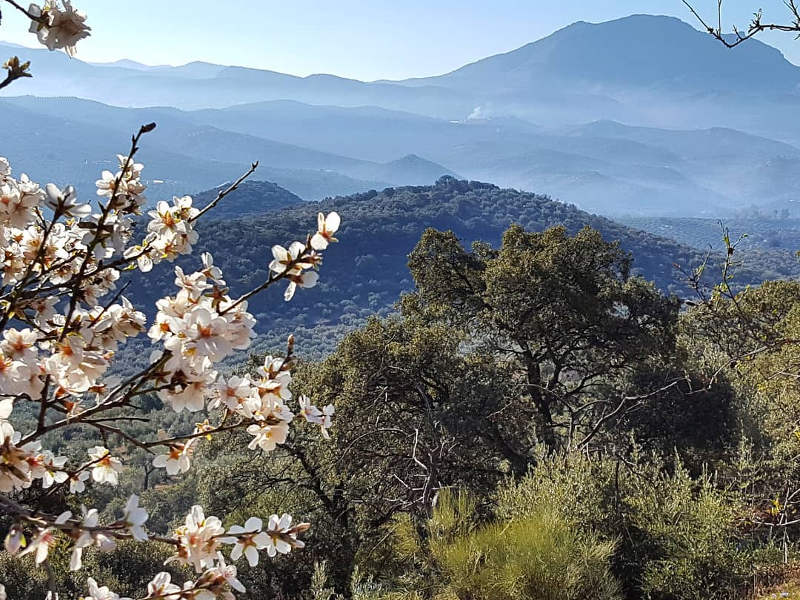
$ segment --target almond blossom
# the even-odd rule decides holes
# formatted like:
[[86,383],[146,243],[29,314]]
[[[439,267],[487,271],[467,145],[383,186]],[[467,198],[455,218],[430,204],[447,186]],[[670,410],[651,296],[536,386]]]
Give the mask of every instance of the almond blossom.
[[181,591],[181,588],[171,582],[171,575],[166,572],[160,572],[150,582],[147,589],[148,593],[147,598],[153,598],[174,595]]
[[284,513],[280,518],[275,514],[270,517],[267,532],[271,543],[266,548],[269,556],[273,557],[278,553],[283,554],[287,554],[294,548],[303,548],[305,544],[300,540],[295,539],[298,533],[307,529],[307,525],[303,524],[293,527],[291,526],[292,518],[289,514]]
[[124,515],[122,521],[125,526],[134,539],[138,541],[148,541],[148,536],[143,527],[148,518],[148,513],[138,505],[139,499],[135,494],[131,495],[126,505]]
[[72,494],[79,494],[85,492],[85,481],[89,479],[90,475],[89,471],[82,471],[69,475],[69,492]]
[[228,531],[231,537],[223,538],[224,543],[235,544],[230,556],[232,561],[237,561],[243,554],[251,567],[256,566],[259,561],[258,551],[267,547],[271,542],[268,534],[262,530],[262,520],[256,517],[252,517],[246,521],[244,526],[231,526]]
[[118,458],[112,457],[108,449],[102,446],[96,446],[88,450],[90,460],[94,463],[91,474],[94,481],[100,483],[107,483],[111,485],[117,485],[118,481],[118,475],[122,470],[122,463]]
[[340,217],[337,212],[331,212],[326,216],[322,213],[318,213],[318,230],[311,239],[311,245],[316,250],[325,250],[330,243],[338,241],[333,235],[338,231],[341,222]]
[[157,455],[152,462],[153,466],[166,469],[167,474],[171,476],[187,472],[190,467],[191,441],[185,444],[175,443],[169,447],[169,453],[165,455]]
[[[106,446],[131,444],[154,453],[153,465],[174,477],[188,471],[195,448],[225,431],[238,430],[250,433],[249,449],[269,452],[287,441],[295,415],[289,407],[292,399],[293,337],[285,357],[266,357],[262,366],[250,376],[220,378],[220,362],[251,345],[257,320],[248,310],[249,297],[279,280],[287,280],[287,300],[300,288],[316,285],[323,243],[334,242],[340,219],[334,212],[318,220],[317,232],[307,240],[273,248],[269,275],[264,283],[239,296],[232,294],[211,254],[204,253],[194,270],[175,267],[175,294],[158,299],[152,323],[118,288],[127,269],[149,270],[155,264],[190,253],[199,236],[194,224],[216,201],[201,210],[188,195],[154,205],[144,238],[135,241],[134,217],[147,206],[141,175],[144,167],[134,159],[139,138],[155,127],[147,124],[134,137],[129,155],[117,155],[118,170],[103,171],[98,181],[95,207],[79,202],[73,186],[40,185],[23,174],[15,178],[10,163],[0,157],[0,235],[5,247],[0,259],[1,314],[4,325],[0,330],[0,505],[9,522],[5,545],[8,553],[31,557],[37,566],[45,562],[53,545],[63,543],[70,553],[70,569],[82,570],[84,549],[91,547],[107,552],[122,538],[144,543],[164,535],[151,535],[145,528],[149,516],[136,494],[129,496],[121,519],[104,524],[97,509],[83,507],[78,518],[67,512],[55,516],[21,492],[35,484],[45,490],[83,494],[88,481],[116,486],[125,466]],[[227,564],[220,550],[229,544],[234,562],[244,556],[250,565],[258,564],[260,550],[272,557],[304,546],[298,537],[309,525],[293,525],[290,515],[273,515],[266,530],[256,516],[226,531],[218,517],[207,517],[197,504],[167,540],[176,546],[172,560],[192,566],[199,575],[181,587],[161,572],[148,585],[149,596],[180,593],[187,599],[233,598],[233,592],[244,592],[235,566]],[[174,411],[206,412],[193,431],[141,440],[125,420],[139,408],[136,399],[152,393]],[[75,42],[88,33],[82,16],[67,2],[50,1],[32,10],[42,43],[72,52]],[[153,347],[150,364],[131,377],[107,377],[119,347],[145,331]],[[97,433],[85,463],[77,465],[43,447],[43,440],[75,430]],[[327,433],[334,407],[317,408],[303,395],[299,400],[301,415]],[[87,584],[91,600],[118,600],[118,595],[89,577]],[[15,428],[18,406],[35,408],[25,426]]]
[[71,571],[76,571],[82,569],[82,553],[84,548],[94,545],[105,551],[110,551],[117,545],[114,541],[104,533],[92,531],[98,525],[99,515],[97,509],[91,509],[87,511],[84,507],[82,521],[79,526],[76,526],[72,535],[74,539],[72,552],[69,565]]
[[94,579],[90,577],[87,580],[87,585],[89,593],[89,596],[84,596],[82,600],[132,600],[129,598],[122,598],[117,594],[112,591],[106,586],[100,587]]
[[271,452],[280,444],[285,443],[288,435],[288,424],[284,422],[280,422],[275,424],[269,424],[265,422],[255,423],[247,427],[247,432],[254,437],[248,445],[251,450],[257,447],[266,452]]
[[206,518],[201,506],[195,504],[185,519],[185,525],[176,531],[176,536],[179,543],[179,553],[167,561],[176,560],[183,564],[191,564],[199,574],[205,568],[212,567],[217,557],[217,550],[221,542],[221,537],[225,532],[219,519],[213,516]]

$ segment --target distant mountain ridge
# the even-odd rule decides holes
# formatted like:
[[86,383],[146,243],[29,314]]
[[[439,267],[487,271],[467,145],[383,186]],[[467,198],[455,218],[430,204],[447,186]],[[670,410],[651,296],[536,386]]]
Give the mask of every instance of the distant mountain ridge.
[[744,44],[734,54],[707,35],[676,17],[638,14],[600,23],[577,22],[541,39],[509,52],[485,58],[440,76],[401,81],[406,85],[432,85],[474,91],[480,88],[487,89],[498,95],[523,92],[535,92],[541,85],[580,86],[587,84],[612,88],[621,84],[662,89],[677,87],[692,90],[699,84],[707,93],[734,88],[747,89],[768,87],[771,91],[794,92],[800,81],[800,69],[785,59],[777,49],[757,40]]
[[[304,199],[314,200],[344,191],[353,192],[392,185],[429,183],[444,174],[454,174],[449,168],[418,157],[406,157],[384,163],[361,160],[216,128],[190,119],[182,112],[171,108],[130,109],[108,106],[92,101],[72,98],[0,97],[0,113],[4,118],[4,137],[2,151],[10,157],[16,170],[27,173],[35,178],[73,184],[83,193],[93,194],[95,181],[103,169],[113,168],[114,155],[123,151],[131,133],[143,123],[154,121],[159,125],[143,144],[140,156],[146,166],[145,176],[148,182],[161,182],[150,192],[182,195],[211,187],[236,177],[257,160],[282,183],[296,186],[297,193],[309,193]],[[46,136],[59,147],[72,148],[70,153],[43,153],[39,142]],[[324,193],[319,185],[326,180],[330,185]]]
[[[163,107],[127,109],[74,98],[0,97],[0,114],[6,117],[3,152],[11,158],[16,168],[37,178],[72,184],[94,197],[94,182],[102,169],[113,167],[113,156],[124,149],[128,136],[142,123],[156,121],[159,127],[142,144],[141,155],[153,196],[192,193],[237,177],[256,159],[262,164],[257,178],[271,180],[307,201],[400,185],[426,185],[445,175],[488,181],[523,190],[540,190],[595,213],[719,217],[750,206],[786,203],[800,190],[795,174],[800,158],[800,149],[788,144],[726,128],[691,130],[659,129],[605,121],[546,128],[513,118],[476,118],[454,122],[374,107],[351,108],[314,106],[293,102],[270,102],[218,110],[185,111]],[[47,138],[73,151],[66,153],[42,152],[41,141]]]
[[[370,105],[448,119],[464,119],[478,109],[483,115],[520,117],[562,123],[610,118],[636,124],[693,128],[712,125],[725,125],[767,135],[783,135],[800,141],[800,123],[795,125],[789,117],[799,106],[800,69],[785,59],[777,49],[752,39],[732,52],[701,31],[674,17],[639,14],[601,23],[578,22],[510,52],[488,57],[442,75],[412,80],[366,82],[325,74],[298,77],[273,71],[197,62],[177,67],[151,67],[123,62],[97,66],[41,50],[26,49],[22,54],[32,60],[36,78],[17,82],[15,94],[48,95],[52,91],[124,106],[168,105],[183,108],[221,108],[243,103],[282,100],[351,107]],[[771,111],[752,111],[755,92]],[[670,110],[679,99],[682,111]]]
[[[5,48],[33,61],[34,76],[0,92],[0,124],[5,135],[2,151],[33,176],[74,184],[93,195],[93,182],[141,122],[156,121],[159,125],[142,149],[154,195],[193,193],[232,179],[258,159],[267,178],[306,200],[396,186],[430,184],[443,174],[546,193],[587,210],[612,215],[720,217],[746,208],[791,206],[800,193],[796,172],[800,164],[800,70],[773,48],[753,39],[732,52],[690,25],[672,17],[637,15],[603,23],[576,23],[518,49],[481,60],[444,75],[416,80],[364,82],[324,74],[302,77],[256,69],[196,62],[177,67],[144,65],[126,61],[97,66],[44,50]],[[48,136],[71,153],[42,152],[41,141]],[[8,96],[12,94],[52,94],[54,89],[63,97]]]

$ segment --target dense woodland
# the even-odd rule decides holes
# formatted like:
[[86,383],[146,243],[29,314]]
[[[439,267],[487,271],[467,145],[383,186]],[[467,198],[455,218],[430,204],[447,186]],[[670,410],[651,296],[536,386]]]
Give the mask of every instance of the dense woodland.
[[[223,218],[201,223],[197,252],[210,251],[222,267],[233,291],[243,290],[264,278],[270,246],[297,235],[317,212],[335,210],[345,216],[341,235],[348,243],[332,246],[326,258],[325,275],[318,286],[299,295],[290,303],[284,303],[278,290],[272,290],[251,300],[250,309],[268,327],[262,331],[261,348],[280,348],[289,332],[298,335],[298,352],[318,358],[332,351],[344,333],[374,314],[389,314],[400,295],[414,288],[407,266],[407,257],[427,227],[452,231],[466,246],[478,240],[497,246],[504,231],[515,222],[531,232],[562,224],[572,234],[589,225],[601,233],[606,240],[619,240],[622,248],[632,254],[631,273],[641,275],[666,293],[693,295],[686,278],[706,260],[707,249],[678,244],[673,240],[628,227],[542,195],[501,188],[487,183],[461,181],[443,176],[435,185],[391,188],[291,206],[292,194],[279,194],[270,188],[270,195],[262,195],[262,182],[247,183],[217,207],[218,215],[232,215],[241,208],[253,214],[240,219]],[[799,274],[800,268],[792,252],[749,249],[740,262],[736,284],[741,286]],[[161,264],[149,275],[135,277],[126,293],[140,309],[151,315],[157,298],[174,284],[171,265]],[[707,286],[713,286],[724,253],[722,248],[708,257],[708,267],[702,281]],[[183,269],[194,269],[199,259],[196,254],[176,261]]]
[[[796,376],[800,350],[800,283],[757,280],[789,278],[798,268],[788,261],[765,263],[765,254],[710,255],[625,227],[546,198],[445,177],[434,186],[392,189],[322,202],[344,215],[341,241],[326,254],[324,296],[305,289],[291,305],[271,297],[251,309],[276,315],[261,344],[277,350],[281,328],[299,327],[310,347],[292,389],[335,405],[339,423],[328,442],[310,428],[293,430],[289,442],[268,456],[242,450],[241,440],[216,439],[201,445],[190,473],[173,479],[149,466],[152,458],[111,435],[107,443],[131,465],[121,484],[132,491],[144,486],[142,501],[160,521],[150,523],[154,530],[170,530],[195,500],[233,520],[287,510],[313,523],[305,550],[238,570],[253,598],[394,600],[725,599],[794,592],[786,585],[797,565],[800,489],[800,392]],[[262,259],[272,242],[297,235],[319,204],[206,224],[201,242],[219,258],[231,286],[245,285],[267,268]],[[86,550],[85,562],[122,596],[138,590],[166,556],[124,543],[112,554]],[[19,560],[2,557],[0,577],[14,598],[44,598],[48,572],[33,573]],[[204,419],[203,413],[175,414],[154,398],[145,406],[152,421],[171,434]],[[147,285],[136,279],[126,293],[144,307],[172,283],[171,269],[165,268]],[[55,550],[53,574],[63,591],[78,594],[84,582],[60,567],[69,554]],[[55,452],[83,451],[93,442],[74,438],[46,440]],[[238,374],[252,372],[263,357],[254,355],[230,366]],[[44,502],[53,512],[72,507],[70,497],[53,494]],[[105,489],[95,485],[84,500],[103,507]],[[705,271],[694,286],[681,277],[696,273],[705,260]],[[132,434],[145,423],[124,425]],[[121,507],[107,503],[108,515]]]

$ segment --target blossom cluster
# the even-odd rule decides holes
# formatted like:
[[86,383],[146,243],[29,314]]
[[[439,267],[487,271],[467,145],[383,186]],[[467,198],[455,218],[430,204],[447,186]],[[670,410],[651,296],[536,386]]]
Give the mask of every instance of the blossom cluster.
[[[23,174],[15,180],[7,160],[0,157],[0,239],[4,247],[0,270],[3,285],[8,291],[0,302],[0,307],[22,327],[4,328],[0,345],[0,392],[34,398],[42,393],[46,383],[55,385],[57,396],[76,398],[95,388],[108,368],[119,343],[144,331],[145,317],[122,295],[102,306],[99,301],[115,288],[120,275],[112,259],[120,257],[133,232],[133,219],[144,187],[130,169],[123,167],[117,175],[119,182],[129,180],[138,185],[139,194],[116,194],[95,214],[88,204],[78,204],[73,187],[61,189],[50,183],[43,188]],[[74,402],[69,405],[72,412],[78,408]]]
[[[338,214],[319,215],[317,231],[306,241],[273,248],[269,277],[261,286],[237,298],[231,296],[222,273],[210,254],[203,254],[197,271],[190,274],[175,266],[176,295],[159,299],[153,324],[123,296],[119,281],[126,268],[149,272],[155,264],[189,253],[199,238],[193,224],[210,206],[198,210],[190,196],[159,203],[148,215],[147,235],[138,243],[132,242],[136,221],[147,205],[141,165],[133,160],[139,137],[153,128],[146,125],[134,139],[130,154],[117,156],[118,171],[105,171],[97,182],[97,203],[80,203],[73,187],[41,186],[23,174],[14,178],[9,161],[0,157],[0,238],[4,245],[0,273],[0,505],[15,520],[5,540],[5,551],[43,563],[58,540],[67,540],[71,549],[70,569],[81,569],[84,549],[111,550],[120,539],[149,540],[154,536],[145,529],[148,514],[131,495],[121,519],[103,525],[98,510],[82,508],[78,516],[68,510],[56,516],[15,503],[15,494],[34,485],[81,495],[88,484],[116,486],[125,465],[104,444],[91,447],[80,464],[42,448],[42,435],[66,427],[92,428],[103,434],[115,434],[144,449],[165,448],[166,454],[155,453],[153,464],[173,475],[188,471],[195,446],[206,437],[240,427],[252,436],[249,447],[269,452],[287,440],[289,425],[297,414],[328,438],[334,412],[332,404],[318,409],[307,396],[298,396],[296,412],[291,409],[292,341],[286,358],[267,356],[255,376],[223,378],[219,374],[219,361],[250,346],[256,319],[247,311],[247,299],[269,285],[286,280],[288,301],[297,288],[315,285],[323,251],[333,241],[340,221]],[[201,506],[194,506],[181,528],[158,540],[176,547],[172,560],[193,566],[199,577],[179,587],[162,572],[148,586],[152,598],[167,589],[176,598],[231,598],[234,591],[242,591],[234,565],[227,564],[222,549],[232,545],[228,561],[246,560],[254,566],[261,551],[272,557],[304,546],[297,536],[309,527],[304,523],[293,525],[291,515],[273,515],[266,526],[256,517],[224,530],[221,519],[205,516]],[[95,416],[105,411],[132,408],[135,397],[153,393],[176,412],[219,408],[223,412],[218,426],[206,419],[184,435],[140,441]],[[155,346],[149,366],[125,381],[107,375],[119,345],[145,331]],[[24,434],[11,425],[15,408],[26,402],[38,406],[36,428]],[[89,598],[117,598],[113,592],[89,579]]]
[[[66,542],[71,550],[70,570],[82,569],[85,549],[111,550],[123,539],[171,544],[175,553],[169,560],[194,567],[197,577],[178,586],[166,572],[158,573],[148,585],[147,598],[195,600],[234,599],[234,592],[244,592],[234,563],[243,557],[254,567],[262,551],[271,557],[305,546],[298,536],[308,529],[308,523],[293,524],[292,516],[272,514],[266,525],[256,516],[226,529],[219,517],[205,516],[202,506],[193,506],[181,527],[164,537],[146,531],[149,514],[131,494],[120,517],[107,523],[95,507],[49,515],[37,502],[36,489],[82,494],[88,484],[117,486],[125,464],[104,445],[111,434],[156,455],[152,463],[172,476],[189,470],[195,445],[215,434],[239,428],[253,436],[248,447],[269,452],[286,441],[295,414],[291,408],[292,337],[286,358],[267,357],[255,376],[220,378],[218,362],[250,345],[256,319],[247,311],[247,299],[276,282],[286,280],[285,300],[291,300],[297,289],[316,286],[323,251],[333,242],[341,221],[337,213],[318,214],[317,230],[303,242],[273,247],[268,280],[238,298],[233,298],[211,254],[203,254],[200,270],[189,274],[175,266],[177,294],[158,300],[156,320],[148,327],[145,316],[122,294],[121,275],[128,268],[147,273],[157,264],[190,253],[199,239],[194,223],[254,170],[257,165],[202,210],[187,196],[159,202],[149,211],[146,237],[132,242],[138,220],[148,205],[142,178],[143,165],[134,160],[140,138],[155,128],[154,123],[141,127],[127,155],[117,155],[118,169],[103,171],[96,183],[97,201],[81,203],[73,186],[39,185],[24,174],[14,177],[9,161],[0,157],[0,393],[0,508],[11,520],[3,546],[10,555],[31,556],[36,566],[46,562],[55,544]],[[164,431],[154,440],[137,439],[114,422],[135,407],[134,398],[153,393],[176,412],[219,408],[223,412],[218,426],[206,419],[191,432],[170,438]],[[30,31],[50,50],[62,49],[72,57],[77,43],[91,34],[85,18],[68,0],[46,0],[41,4],[10,4],[31,19]],[[157,345],[148,367],[124,381],[109,375],[118,346],[144,332]],[[81,462],[42,448],[43,435],[74,426],[102,434],[103,444],[89,448]],[[298,396],[296,412],[328,438],[334,412],[332,404],[318,409],[307,396]],[[11,422],[16,407],[32,404],[38,416],[32,430],[22,434]],[[89,576],[85,600],[126,600]],[[9,73],[1,87],[20,77],[27,77],[29,64],[13,57],[3,65]],[[0,600],[6,600],[6,588],[0,583]],[[59,594],[51,589],[46,599],[57,600]],[[166,448],[166,455],[151,449]]]
[[[225,546],[233,546],[229,559],[235,562],[244,556],[252,567],[259,563],[259,551],[266,551],[270,557],[288,553],[294,548],[302,548],[305,544],[296,536],[309,528],[307,523],[292,525],[291,515],[272,515],[265,529],[260,519],[252,517],[242,526],[233,525],[226,531],[218,517],[206,517],[201,506],[193,506],[185,520],[185,524],[174,532],[173,538],[162,540],[175,544],[175,554],[166,561],[191,565],[200,576],[180,587],[173,583],[169,574],[165,572],[158,573],[148,585],[148,598],[170,594],[177,598],[195,599],[234,598],[230,590],[245,592],[244,588],[236,578],[237,570],[234,565],[228,565],[221,549]],[[82,555],[85,548],[94,547],[107,551],[116,548],[116,539],[129,538],[146,542],[150,537],[143,527],[149,516],[138,504],[138,497],[132,494],[120,519],[105,526],[99,525],[99,514],[96,509],[86,510],[77,518],[68,510],[47,522],[44,514],[33,519],[41,524],[29,543],[18,525],[13,526],[4,541],[6,551],[12,555],[32,555],[36,564],[45,563],[51,550],[59,541],[58,531],[72,541],[70,570],[82,569]],[[106,600],[120,597],[104,586],[100,587],[94,579],[88,578],[89,598]]]

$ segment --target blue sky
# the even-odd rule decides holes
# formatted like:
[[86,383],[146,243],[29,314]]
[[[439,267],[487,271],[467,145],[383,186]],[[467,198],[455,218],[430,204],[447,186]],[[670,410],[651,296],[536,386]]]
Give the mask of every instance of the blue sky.
[[[602,21],[637,13],[670,14],[696,24],[681,0],[228,0],[73,0],[74,5],[87,13],[95,34],[79,46],[79,59],[105,62],[127,57],[148,64],[181,64],[194,60],[265,68],[300,75],[323,72],[367,80],[440,74],[489,55],[514,49],[575,21]],[[726,24],[746,25],[754,9],[763,8],[766,18],[785,21],[786,11],[781,0],[726,0]],[[32,34],[28,34],[22,16],[1,1],[4,17],[0,39],[32,46]],[[780,48],[790,60],[800,65],[800,41],[787,34],[775,34],[761,39]],[[703,14],[716,19],[716,0],[693,0]]]

